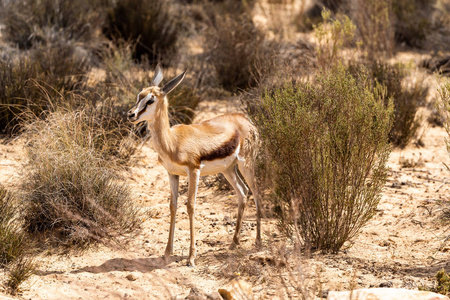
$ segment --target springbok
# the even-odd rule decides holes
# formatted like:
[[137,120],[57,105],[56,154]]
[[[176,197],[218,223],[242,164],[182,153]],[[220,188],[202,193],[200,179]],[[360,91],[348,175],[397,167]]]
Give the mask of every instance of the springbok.
[[259,196],[254,177],[254,161],[257,136],[256,129],[244,114],[236,113],[222,115],[198,124],[186,125],[176,125],[170,128],[168,113],[168,103],[167,94],[177,87],[184,78],[186,71],[174,78],[163,87],[158,87],[163,78],[162,70],[158,65],[150,87],[145,88],[137,95],[137,103],[128,113],[128,119],[134,124],[146,120],[151,133],[153,146],[158,154],[158,160],[165,168],[169,175],[171,191],[170,206],[170,226],[169,237],[164,257],[167,262],[173,253],[173,246],[179,183],[179,176],[188,176],[188,191],[187,210],[190,223],[190,247],[188,265],[194,267],[194,261],[196,254],[194,227],[195,204],[199,180],[199,176],[222,173],[235,190],[238,200],[238,214],[234,237],[229,249],[233,249],[238,245],[243,215],[248,193],[248,189],[238,172],[238,168],[252,191],[256,206],[257,231],[256,236],[256,245],[261,246],[260,220],[261,216],[261,208]]

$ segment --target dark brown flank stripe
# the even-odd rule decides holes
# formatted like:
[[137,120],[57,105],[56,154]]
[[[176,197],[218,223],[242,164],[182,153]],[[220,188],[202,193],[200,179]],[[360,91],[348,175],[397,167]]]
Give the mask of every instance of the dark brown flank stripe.
[[211,153],[204,154],[201,156],[200,161],[207,160],[207,161],[211,161],[217,159],[221,159],[231,155],[237,149],[239,142],[239,134],[240,133],[236,132],[235,133],[231,139],[226,142],[220,147],[210,152]]

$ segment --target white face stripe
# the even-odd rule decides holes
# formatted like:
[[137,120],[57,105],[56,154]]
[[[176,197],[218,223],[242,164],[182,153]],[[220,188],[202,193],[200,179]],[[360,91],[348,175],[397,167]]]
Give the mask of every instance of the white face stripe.
[[[150,99],[153,95],[152,93],[148,93],[146,97],[140,101],[145,101],[145,102],[149,100],[150,100]],[[135,103],[139,103],[139,97],[141,93],[142,92],[138,93],[137,98],[137,102]]]
[[151,99],[152,96],[153,98],[153,94],[151,93],[150,93],[142,100],[146,102]]

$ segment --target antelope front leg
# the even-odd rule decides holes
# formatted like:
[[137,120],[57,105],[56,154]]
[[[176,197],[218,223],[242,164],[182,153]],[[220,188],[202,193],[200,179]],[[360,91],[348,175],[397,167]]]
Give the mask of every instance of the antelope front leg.
[[200,174],[200,169],[189,169],[188,176],[188,180],[189,184],[188,193],[187,210],[189,218],[190,224],[190,248],[188,262],[188,266],[195,267],[194,259],[196,255],[195,234],[194,230],[195,230],[194,222],[195,220],[195,204]]
[[165,261],[168,262],[169,258],[173,253],[173,245],[175,226],[177,206],[178,193],[179,183],[179,177],[180,176],[176,175],[169,174],[170,184],[171,189],[170,206],[170,215],[171,217],[170,222],[170,226],[169,237],[167,245],[164,256]]

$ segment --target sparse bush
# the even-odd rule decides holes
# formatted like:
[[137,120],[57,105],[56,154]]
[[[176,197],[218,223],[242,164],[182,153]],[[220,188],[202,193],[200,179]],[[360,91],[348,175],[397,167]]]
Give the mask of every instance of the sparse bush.
[[111,149],[111,143],[109,135],[93,116],[85,111],[54,112],[44,120],[38,120],[26,126],[29,143],[27,150],[27,161],[23,187],[26,206],[24,214],[25,226],[28,232],[51,232],[53,240],[60,245],[75,248],[85,248],[97,242],[108,243],[138,227],[140,223],[138,210],[130,199],[130,193],[127,185],[119,181],[115,162],[108,153]]
[[314,26],[314,32],[318,42],[316,50],[317,52],[317,59],[319,66],[323,69],[332,68],[344,60],[342,52],[343,47],[350,45],[353,41],[356,27],[349,18],[345,15],[337,19],[331,20],[331,12],[324,9],[322,12],[322,16],[323,22],[316,26]]
[[424,291],[429,291],[442,294],[443,295],[450,295],[450,276],[446,273],[444,269],[441,269],[441,270],[437,272],[435,276],[436,280],[434,286],[419,286],[419,290]]
[[436,281],[437,285],[436,288],[436,292],[440,293],[441,294],[446,295],[450,294],[450,276],[446,273],[444,269],[442,269],[436,273]]
[[411,140],[415,136],[420,124],[420,120],[416,115],[419,107],[424,105],[428,91],[428,86],[423,83],[423,79],[418,78],[409,84],[406,81],[407,73],[404,66],[399,64],[393,65],[383,61],[377,60],[369,60],[357,63],[352,62],[349,67],[352,73],[355,75],[361,72],[368,72],[370,86],[375,87],[378,83],[386,88],[383,94],[384,101],[387,103],[392,99],[394,104],[394,122],[389,137],[394,146],[404,148]]
[[[450,137],[450,80],[446,79],[439,87],[438,91],[440,96],[440,101],[438,101],[437,105],[439,112],[443,119],[444,123],[444,127],[446,131],[448,136]],[[450,139],[448,138],[446,140],[447,150],[450,154]]]
[[266,41],[263,32],[257,28],[253,22],[248,12],[241,14],[226,14],[215,17],[214,28],[207,36],[208,43],[207,48],[209,59],[214,68],[217,79],[220,85],[227,90],[234,91],[255,86],[271,71],[275,65],[277,51],[274,43]]
[[[45,46],[39,46],[24,53],[13,59],[0,60],[0,100],[0,127],[2,131],[10,133],[20,120],[18,116],[25,111],[38,115],[42,112],[52,108],[58,104],[67,106],[67,103],[57,103],[52,100],[57,98],[47,96],[57,95],[60,92],[64,92],[85,89],[87,80],[86,75],[90,68],[86,57],[77,52],[76,46],[72,44],[57,43]],[[44,94],[41,86],[43,85],[49,87]]]
[[178,43],[181,36],[181,24],[169,9],[169,2],[162,0],[118,0],[108,12],[105,24],[103,31],[108,38],[115,40],[121,39],[129,41],[134,41],[137,43],[134,51],[134,58],[141,59],[145,56],[149,59],[150,63],[155,66],[159,61],[166,65],[170,63],[177,53]]
[[250,112],[259,130],[262,141],[262,160],[266,161],[265,171],[273,187],[273,201],[284,232],[291,236],[300,236],[307,248],[336,252],[342,247],[344,243],[355,236],[363,225],[374,215],[387,175],[386,163],[389,155],[388,135],[392,122],[393,104],[386,105],[370,87],[368,77],[360,76],[357,80],[340,66],[319,74],[314,82],[288,82],[284,86],[270,89],[265,92]]
[[8,1],[5,5],[3,18],[5,26],[4,32],[7,39],[13,42],[21,49],[28,49],[39,44],[45,44],[55,39],[75,40],[81,42],[89,42],[98,37],[96,33],[101,21],[101,11],[98,7],[98,1],[80,0],[82,1],[58,0],[42,0],[38,1],[30,0],[20,0],[16,1]]
[[362,42],[363,47],[367,52],[369,59],[380,58],[380,55],[387,57],[391,56],[393,52],[395,43],[393,26],[392,22],[393,18],[392,6],[390,0],[359,0],[351,2],[350,6],[350,14],[356,25],[357,31]]
[[396,19],[395,24],[395,39],[398,44],[404,43],[409,46],[414,47],[421,47],[431,29],[431,19],[436,0],[398,0],[392,2],[394,15],[395,14]]
[[194,109],[196,108],[200,100],[199,96],[194,88],[186,86],[184,86],[173,92],[169,100],[169,112],[172,125],[173,124],[178,124],[182,123],[184,124],[188,124],[192,123],[195,113]]

